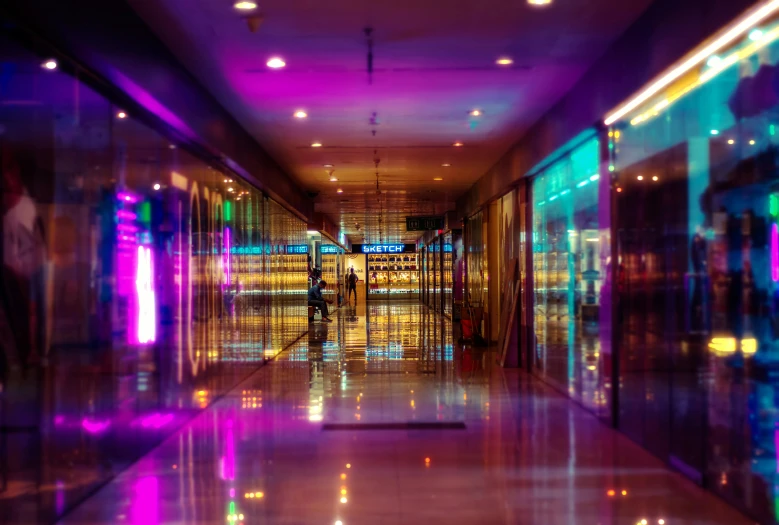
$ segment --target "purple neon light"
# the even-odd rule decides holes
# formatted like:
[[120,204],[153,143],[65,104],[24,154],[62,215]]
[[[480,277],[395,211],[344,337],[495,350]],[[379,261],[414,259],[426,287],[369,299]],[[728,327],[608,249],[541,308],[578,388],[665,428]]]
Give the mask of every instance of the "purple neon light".
[[81,423],[82,428],[87,432],[94,435],[103,433],[107,431],[111,424],[110,420],[101,421],[84,418]]
[[231,245],[231,235],[229,227],[225,227],[224,232],[224,243],[223,264],[225,276],[225,283],[228,287],[231,283],[230,253]]
[[156,477],[150,476],[138,480],[134,488],[134,496],[131,509],[131,521],[132,525],[156,525],[160,523],[159,518],[159,483]]
[[173,419],[173,414],[166,414],[156,413],[141,419],[141,426],[144,428],[148,428],[159,429],[165,426],[170,423]]
[[234,442],[233,421],[228,419],[228,424],[226,446],[224,477],[227,480],[235,480],[235,447]]
[[775,222],[771,227],[770,247],[771,251],[771,274],[773,282],[779,282],[779,227]]
[[119,219],[133,221],[137,219],[137,214],[134,213],[127,210],[117,210],[116,214]]
[[156,305],[155,294],[152,283],[153,267],[151,250],[149,247],[139,246],[137,251],[136,272],[136,291],[137,307],[136,311],[137,341],[140,344],[146,344],[156,341]]
[[65,485],[63,481],[57,480],[55,483],[55,511],[58,516],[63,515],[65,508]]
[[121,192],[117,193],[117,199],[122,202],[125,202],[133,204],[137,203],[138,197],[126,191]]

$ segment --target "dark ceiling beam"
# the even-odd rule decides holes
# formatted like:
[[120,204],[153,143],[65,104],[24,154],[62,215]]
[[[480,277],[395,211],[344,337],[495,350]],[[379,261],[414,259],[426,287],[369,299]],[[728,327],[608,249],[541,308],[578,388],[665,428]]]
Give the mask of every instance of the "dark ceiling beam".
[[292,213],[307,221],[313,216],[313,202],[297,184],[235,119],[181,64],[124,0],[4,0],[0,5],[3,27],[19,36],[34,51],[67,60],[71,70],[112,101],[173,139],[179,140],[209,163],[231,169],[248,182],[263,191]]

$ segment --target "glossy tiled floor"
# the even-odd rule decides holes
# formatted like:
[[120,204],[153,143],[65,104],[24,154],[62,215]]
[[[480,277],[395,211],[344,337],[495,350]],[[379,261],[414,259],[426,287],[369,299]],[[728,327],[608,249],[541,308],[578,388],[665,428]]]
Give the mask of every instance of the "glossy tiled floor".
[[510,524],[633,525],[644,520],[649,524],[745,524],[751,522],[720,501],[668,470],[658,461],[566,399],[521,372],[494,368],[491,357],[453,348],[449,323],[417,304],[370,305],[339,310],[336,324],[312,324],[308,337],[270,363],[74,511],[63,523],[80,525],[96,523],[145,525],[182,523],[309,524]]

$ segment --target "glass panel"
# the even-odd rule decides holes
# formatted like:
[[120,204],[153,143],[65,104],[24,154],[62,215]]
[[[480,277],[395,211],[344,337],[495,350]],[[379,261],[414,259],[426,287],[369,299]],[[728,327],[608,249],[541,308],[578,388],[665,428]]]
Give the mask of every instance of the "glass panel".
[[533,223],[534,305],[536,350],[534,359],[537,372],[602,417],[609,415],[609,369],[601,352],[600,327],[610,321],[603,315],[610,313],[601,309],[602,297],[607,290],[603,285],[608,264],[607,258],[608,235],[601,235],[599,208],[599,186],[608,182],[601,182],[599,175],[599,141],[591,140],[573,151],[540,174],[533,182]]
[[776,81],[779,58],[779,26],[775,21],[750,33],[722,55],[722,62],[713,59],[685,79],[689,86],[676,86],[611,132],[616,162],[616,213],[620,264],[619,317],[615,323],[621,356],[621,429],[695,479],[703,482],[765,523],[774,522],[777,512],[777,425],[779,421],[777,381],[773,371],[777,356],[777,309],[779,305],[779,173],[777,169],[779,98]]
[[79,81],[61,71],[41,68],[40,60],[0,33],[0,165],[2,169],[3,219],[0,377],[0,473],[9,488],[0,499],[0,515],[14,523],[49,522],[159,443],[210,402],[306,331],[304,255],[298,255],[293,246],[305,243],[305,224],[252,188],[211,167],[156,132]]

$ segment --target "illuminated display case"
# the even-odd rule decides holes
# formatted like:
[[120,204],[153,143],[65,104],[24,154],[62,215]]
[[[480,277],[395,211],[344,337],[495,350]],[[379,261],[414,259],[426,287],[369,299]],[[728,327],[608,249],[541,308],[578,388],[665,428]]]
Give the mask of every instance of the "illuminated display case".
[[368,280],[368,297],[389,296],[394,298],[417,297],[419,293],[419,266],[417,253],[400,253],[396,254],[367,254]]

